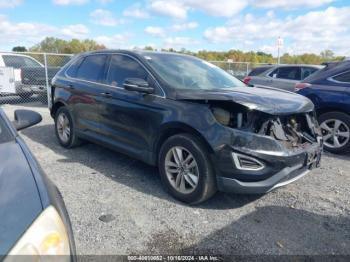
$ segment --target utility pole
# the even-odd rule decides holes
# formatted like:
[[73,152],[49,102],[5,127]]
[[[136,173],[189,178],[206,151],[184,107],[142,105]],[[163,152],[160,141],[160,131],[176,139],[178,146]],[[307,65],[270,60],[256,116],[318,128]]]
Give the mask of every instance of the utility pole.
[[283,45],[283,39],[279,36],[277,40],[278,55],[278,59],[277,63],[280,64],[280,49]]

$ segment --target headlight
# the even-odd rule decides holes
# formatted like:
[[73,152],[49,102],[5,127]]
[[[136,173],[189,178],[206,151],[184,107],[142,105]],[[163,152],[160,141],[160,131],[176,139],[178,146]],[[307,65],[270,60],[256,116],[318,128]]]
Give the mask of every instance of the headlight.
[[16,257],[11,255],[31,255],[35,256],[58,255],[64,255],[56,258],[59,261],[70,261],[70,247],[67,232],[64,224],[62,221],[60,216],[54,207],[48,206],[40,215],[27,230],[9,253],[4,262],[16,261]]

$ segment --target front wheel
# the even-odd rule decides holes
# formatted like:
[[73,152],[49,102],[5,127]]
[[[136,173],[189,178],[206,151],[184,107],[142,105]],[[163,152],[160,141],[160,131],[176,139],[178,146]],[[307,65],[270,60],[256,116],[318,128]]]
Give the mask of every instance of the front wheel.
[[65,147],[66,148],[72,148],[76,146],[80,145],[81,141],[76,135],[74,128],[74,124],[71,115],[69,111],[66,107],[60,107],[57,111],[55,115],[55,130],[56,136],[61,146]]
[[324,148],[328,151],[334,153],[344,153],[350,151],[350,115],[340,112],[327,112],[329,113],[322,114],[319,118],[320,127],[322,132],[324,143]]
[[203,202],[211,197],[217,191],[214,170],[210,161],[208,151],[201,141],[194,136],[187,134],[180,134],[171,137],[165,141],[160,150],[158,164],[162,182],[167,191],[175,198],[181,201],[191,204],[197,204]]

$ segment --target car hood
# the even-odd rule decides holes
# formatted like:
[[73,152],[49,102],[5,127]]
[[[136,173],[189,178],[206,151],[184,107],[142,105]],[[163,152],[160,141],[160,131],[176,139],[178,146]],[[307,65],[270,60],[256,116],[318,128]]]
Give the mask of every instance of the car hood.
[[1,161],[0,166],[0,261],[1,259],[1,255],[7,254],[16,242],[42,211],[42,206],[39,194],[31,169],[23,152],[19,144],[15,141],[0,144],[0,157]]
[[314,105],[308,98],[294,93],[271,88],[241,87],[237,87],[229,90],[228,89],[208,90],[183,90],[176,92],[175,99],[178,100],[205,100],[228,101],[232,101],[252,109],[274,115],[284,115],[289,114],[309,112],[314,110]]

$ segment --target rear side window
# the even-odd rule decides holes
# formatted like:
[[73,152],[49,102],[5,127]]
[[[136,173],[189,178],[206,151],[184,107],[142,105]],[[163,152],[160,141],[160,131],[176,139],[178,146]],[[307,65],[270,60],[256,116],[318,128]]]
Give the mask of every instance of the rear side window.
[[36,61],[30,58],[22,56],[8,55],[4,55],[2,56],[6,67],[12,67],[16,69],[19,69],[23,67],[41,67],[41,65]]
[[260,67],[252,69],[252,71],[247,75],[250,76],[255,76],[259,75],[264,72],[268,70],[270,68],[268,67]]
[[71,77],[76,77],[78,69],[84,58],[80,58],[76,60],[71,64],[66,72],[67,75]]
[[277,78],[292,80],[301,80],[301,75],[300,68],[298,67],[280,67],[278,71]]
[[341,82],[350,83],[350,71],[343,73],[333,77],[334,80]]
[[138,62],[131,58],[127,56],[121,55],[113,55],[111,59],[108,76],[107,79],[107,83],[113,86],[115,86],[122,87],[124,82],[126,78],[138,78],[142,79],[146,81],[148,80],[148,74],[147,72]]
[[102,82],[105,66],[105,64],[107,57],[106,55],[92,55],[85,57],[85,58],[80,65],[76,72],[76,77],[80,79],[86,80],[94,82]]
[[301,78],[302,80],[306,78],[318,70],[318,69],[310,67],[305,67],[301,68]]

